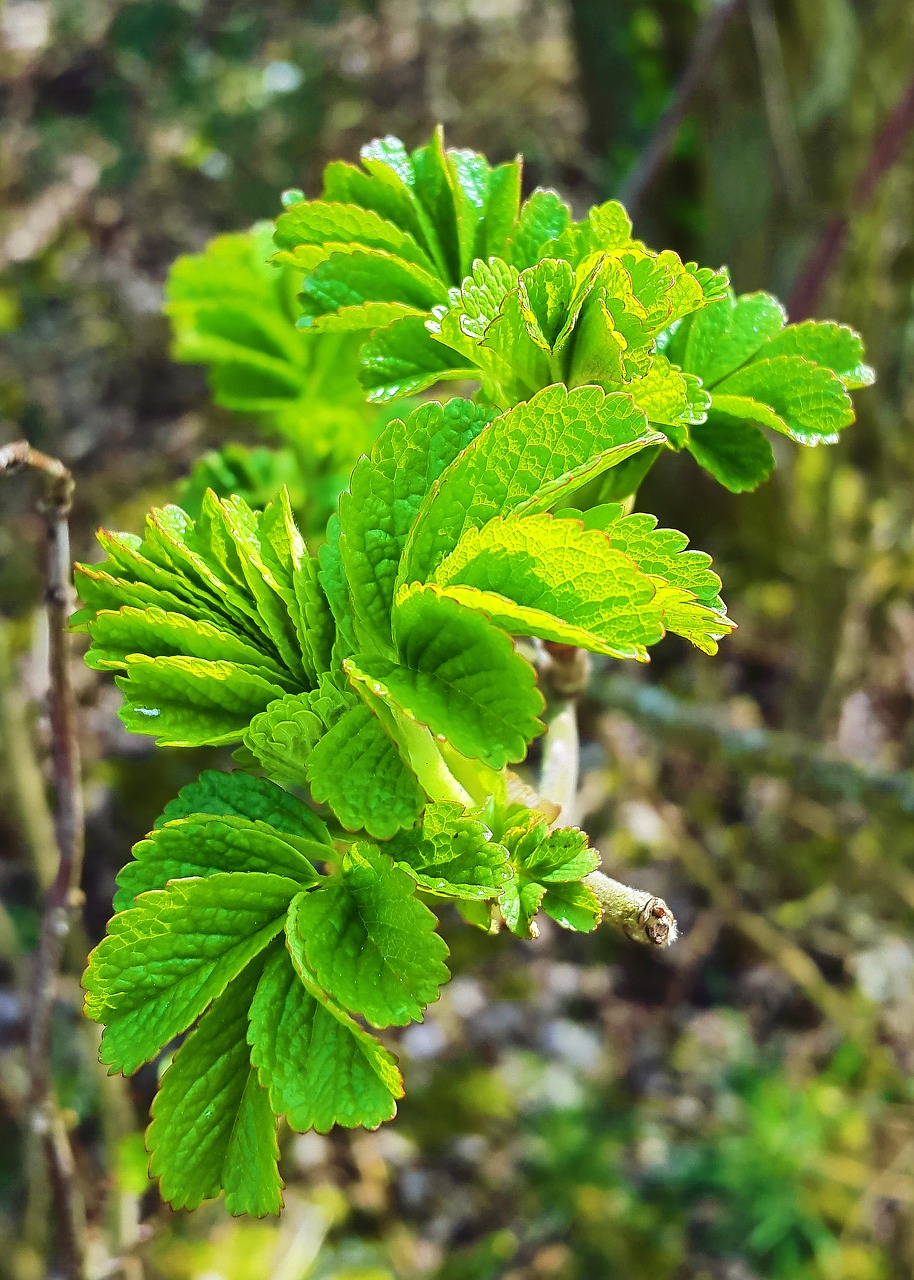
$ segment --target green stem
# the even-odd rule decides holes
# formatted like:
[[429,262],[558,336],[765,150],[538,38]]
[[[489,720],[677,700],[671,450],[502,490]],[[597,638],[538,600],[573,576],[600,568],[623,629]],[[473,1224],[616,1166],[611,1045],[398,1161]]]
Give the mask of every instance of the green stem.
[[451,772],[444,760],[433,736],[427,727],[416,722],[393,708],[389,708],[396,726],[397,737],[408,754],[409,760],[419,782],[432,801],[455,801],[465,807],[473,807],[473,799]]
[[635,889],[609,877],[600,871],[595,871],[584,877],[583,883],[591,889],[602,905],[604,912],[603,920],[622,930],[630,939],[656,946],[668,946],[677,939],[678,929],[674,916],[664,901],[648,892]]

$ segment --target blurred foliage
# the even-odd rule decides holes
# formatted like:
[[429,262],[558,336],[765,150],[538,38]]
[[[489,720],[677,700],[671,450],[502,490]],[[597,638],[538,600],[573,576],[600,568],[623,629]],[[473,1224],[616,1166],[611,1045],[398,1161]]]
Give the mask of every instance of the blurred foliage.
[[[861,329],[879,376],[839,447],[796,455],[755,495],[728,497],[686,468],[649,478],[644,504],[716,555],[740,629],[712,663],[669,639],[635,692],[663,691],[662,716],[598,671],[584,719],[582,815],[611,868],[670,898],[686,930],[681,944],[658,958],[608,936],[515,943],[448,928],[458,974],[433,1016],[398,1039],[411,1092],[398,1120],[373,1134],[285,1138],[286,1213],[278,1225],[230,1221],[219,1206],[174,1216],[147,1189],[139,1133],[154,1085],[152,1065],[130,1084],[101,1076],[73,977],[60,987],[56,1068],[87,1192],[97,1272],[111,1251],[127,1277],[520,1280],[665,1277],[678,1280],[905,1280],[914,1270],[914,1111],[907,1079],[914,1064],[914,836],[906,804],[914,746],[914,378],[914,154],[909,137],[875,190],[855,207],[851,195],[913,73],[909,13],[902,0],[747,0],[704,65],[684,123],[636,214],[636,233],[701,261],[727,262],[739,291],[764,288],[787,296],[805,276],[833,216],[853,211],[842,256],[824,281],[816,309]],[[88,557],[95,523],[136,528],[149,501],[215,483],[252,497],[302,469],[296,440],[269,441],[253,415],[211,405],[201,370],[172,361],[162,290],[172,260],[277,214],[282,189],[316,190],[321,166],[373,134],[394,133],[415,144],[443,119],[450,140],[504,159],[526,153],[525,187],[552,183],[579,206],[616,194],[633,175],[712,6],[692,0],[552,0],[322,0],[256,6],[233,0],[7,0],[0,8],[0,334],[0,430],[62,455],[78,472],[75,553]],[[0,788],[0,1273],[23,1280],[51,1273],[45,1204],[22,1124],[22,996],[49,840],[38,541],[28,486],[10,481],[1,498]],[[170,796],[220,753],[155,754],[120,731],[112,686],[79,669],[89,808],[86,937],[73,940],[68,976],[103,930],[117,868]],[[331,472],[314,461],[307,477],[323,505],[334,502]]]

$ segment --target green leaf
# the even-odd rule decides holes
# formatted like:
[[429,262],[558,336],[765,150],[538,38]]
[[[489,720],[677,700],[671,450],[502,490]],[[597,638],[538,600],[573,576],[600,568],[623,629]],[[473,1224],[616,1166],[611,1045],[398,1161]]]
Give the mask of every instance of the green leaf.
[[307,765],[307,777],[315,800],[329,805],[345,829],[352,831],[364,830],[380,839],[389,838],[402,828],[412,826],[423,808],[425,797],[414,776],[380,721],[366,705],[355,705],[330,729],[311,752]]
[[768,339],[781,332],[786,320],[786,312],[778,300],[769,294],[759,292],[738,297],[731,294],[697,312],[678,329],[667,351],[669,358],[686,370],[698,374],[706,387],[710,388],[751,360]]
[[599,529],[586,529],[578,522],[541,515],[492,519],[480,529],[469,529],[437,568],[432,579],[447,596],[486,614],[498,625],[515,634],[535,636],[623,658],[646,659],[646,647],[658,641],[663,635],[659,611],[654,601],[655,586],[625,549],[617,549]]
[[435,931],[436,917],[416,898],[414,881],[373,845],[356,842],[345,855],[340,874],[300,899],[296,921],[308,966],[324,991],[375,1026],[402,1025],[421,1018],[424,1006],[438,999],[439,987],[450,978],[445,962],[449,950]]
[[100,1054],[103,1064],[129,1075],[185,1030],[281,929],[288,904],[300,887],[295,881],[278,875],[248,872],[172,882],[166,890],[145,894],[139,905],[112,918],[107,935],[90,956],[84,979],[86,1016],[105,1025]]
[[499,908],[509,930],[519,937],[530,938],[538,936],[538,930],[534,921],[546,894],[545,886],[531,880],[509,882],[502,892],[499,901]]
[[385,850],[401,868],[408,872],[422,889],[435,894],[469,901],[495,898],[512,875],[507,850],[492,838],[492,833],[482,821],[466,813],[462,806],[449,802],[439,802],[426,806],[421,827],[415,831],[401,833],[385,845]]
[[166,824],[156,829],[134,847],[133,858],[118,874],[114,907],[117,912],[131,907],[139,894],[165,888],[170,881],[198,877],[208,877],[218,873],[253,872],[281,875],[303,886],[316,884],[320,878],[311,861],[332,857],[332,851],[326,843],[280,831],[266,823],[246,818],[199,813]]
[[340,499],[341,554],[356,611],[368,634],[390,645],[390,616],[400,559],[407,537],[427,491],[447,467],[490,422],[495,410],[465,400],[453,399],[444,406],[434,403],[419,406],[402,421],[394,420],[384,429],[367,457],[363,457],[352,472],[348,489]]
[[541,883],[549,885],[578,881],[600,866],[600,855],[589,846],[586,833],[576,828],[560,828],[546,833],[542,826],[535,830],[543,833],[540,840],[530,842],[533,846],[522,860],[522,867],[525,874]]
[[459,288],[450,290],[447,306],[436,307],[425,323],[428,333],[452,352],[450,359],[455,368],[467,364],[472,368],[476,366],[500,381],[511,376],[511,365],[499,354],[492,354],[480,348],[482,340],[497,316],[506,298],[517,285],[517,271],[499,258],[486,261],[477,260]]
[[254,716],[242,737],[243,743],[274,778],[297,785],[303,785],[308,758],[325,731],[325,725],[312,709],[310,694],[284,697],[270,703],[265,710]]
[[176,1209],[192,1209],[225,1189],[228,1212],[259,1217],[280,1212],[283,1184],[277,1166],[279,1154],[275,1119],[266,1091],[258,1084],[246,1041],[248,1011],[261,970],[255,961],[228,985],[178,1051],[164,1075],[152,1107],[152,1122],[147,1132],[151,1176],[159,1177],[162,1195]]
[[360,353],[361,368],[360,379],[370,402],[381,403],[422,392],[443,380],[478,377],[477,371],[473,364],[435,340],[427,329],[425,316],[410,315],[395,320],[385,328],[373,334],[363,346]]
[[145,609],[126,606],[118,610],[99,612],[86,628],[92,640],[92,648],[87,656],[87,665],[100,670],[128,669],[128,655],[143,654],[149,657],[183,656],[212,660],[222,660],[260,671],[265,679],[283,686],[292,685],[292,678],[279,661],[236,634],[211,622],[188,618],[183,614],[165,611],[156,607]]
[[645,575],[662,578],[671,585],[685,589],[702,602],[722,607],[720,598],[721,580],[711,568],[712,560],[707,553],[690,549],[688,536],[678,530],[659,528],[656,516],[639,512],[624,515],[622,504],[607,504],[576,515],[582,520],[585,528],[602,530],[611,545],[626,553]]
[[179,746],[217,745],[238,742],[253,717],[271,702],[284,696],[283,688],[250,668],[224,661],[209,661],[188,657],[153,658],[138,654],[131,656],[127,664],[127,675],[115,679],[125,696],[125,706],[120,709],[119,716],[131,732],[155,735],[158,745]]
[[355,651],[356,645],[353,610],[342,556],[340,519],[335,512],[328,523],[325,543],[320,547],[318,581],[328,606],[332,613],[336,631],[332,654],[332,661]]
[[236,817],[263,822],[279,831],[329,844],[331,840],[324,824],[306,804],[267,779],[259,779],[240,771],[228,773],[220,770],[206,770],[193,782],[182,788],[177,797],[171,801],[155,824],[156,828],[193,814],[213,814],[217,816]]
[[720,596],[720,578],[710,569],[711,558],[705,553],[688,549],[688,537],[677,530],[658,529],[656,518],[642,512],[623,517],[620,504],[592,508],[583,517],[585,527],[604,530],[609,543],[632,558],[642,572],[650,576],[659,585],[654,602],[665,630],[681,635],[706,653],[716,654],[719,640],[733,629]]
[[401,597],[395,613],[395,635],[399,661],[363,654],[345,664],[351,679],[361,682],[373,693],[449,740],[455,750],[471,758],[479,759],[496,769],[524,758],[528,741],[544,730],[538,716],[544,706],[532,667],[516,652],[508,636],[479,615],[440,594],[436,588],[416,588]]
[[743,419],[713,409],[709,414],[706,422],[691,428],[688,448],[696,461],[730,491],[738,493],[753,490],[769,477],[775,466],[774,454],[768,441],[759,429]]
[[[337,627],[333,611],[321,581],[321,560],[309,556],[293,573],[293,585],[304,628],[305,650],[308,667],[316,673],[318,683],[322,673],[329,671],[332,661],[333,646],[337,635]],[[324,570],[329,572],[329,564],[324,564]]]
[[305,324],[323,330],[371,329],[405,315],[427,312],[434,306],[446,300],[446,288],[438,279],[423,268],[381,251],[356,250],[335,253],[315,267],[305,279],[302,297]]
[[494,516],[537,512],[553,505],[566,494],[650,444],[663,442],[663,436],[649,430],[643,415],[625,394],[605,394],[597,387],[582,387],[570,392],[562,385],[550,387],[496,419],[473,441],[432,486],[422,506],[404,550],[398,582],[424,581],[468,528],[479,527]]
[[520,203],[522,161],[519,155],[514,161],[499,165],[492,170],[489,180],[485,216],[478,229],[475,257],[486,259],[493,256],[504,257],[508,238],[518,219]]
[[704,421],[712,399],[693,375],[683,373],[671,365],[665,357],[658,354],[653,357],[647,373],[624,384],[625,390],[645,414],[650,424],[658,424],[675,447],[681,447],[688,439],[688,427]]
[[387,251],[393,256],[421,267],[427,271],[434,271],[434,265],[412,235],[373,210],[361,208],[357,205],[320,200],[302,202],[293,206],[277,220],[274,239],[277,249],[276,260],[295,266],[300,262],[307,271],[320,260],[307,251],[301,254],[295,252],[302,246],[324,248],[327,255],[348,245]]
[[591,932],[600,924],[603,914],[603,908],[593,891],[586,885],[576,882],[571,883],[549,884],[542,901],[542,910],[564,928],[581,932]]
[[553,190],[537,189],[524,203],[517,226],[507,242],[507,260],[520,270],[536,263],[543,254],[544,247],[567,229],[571,221],[570,211],[566,203]]
[[[198,543],[205,548],[209,561],[220,563],[226,579],[234,582],[246,601],[250,601],[261,629],[270,639],[288,671],[294,674],[300,686],[308,677],[302,658],[301,626],[292,581],[293,560],[301,563],[305,556],[302,540],[289,510],[287,497],[274,509],[272,504],[259,516],[237,495],[221,501],[207,495],[202,505],[201,518],[196,533]],[[281,564],[261,533],[261,521],[267,518],[266,533],[276,532],[275,511],[284,522],[288,558]]]
[[858,334],[850,327],[834,323],[809,320],[786,328],[766,342],[758,352],[758,358],[765,359],[781,356],[800,356],[834,372],[848,389],[858,389],[871,385],[875,378],[874,370],[866,364],[862,340]]
[[745,418],[778,431],[802,444],[833,443],[839,431],[855,419],[850,398],[841,380],[830,370],[799,356],[778,356],[771,359],[759,359],[717,384],[711,398],[716,410]]
[[298,909],[308,896],[300,895],[290,905],[287,926],[288,946],[296,958],[295,965],[285,948],[274,944],[252,1003],[250,1017],[251,1054],[263,1082],[268,1088],[272,1105],[298,1133],[312,1128],[326,1134],[334,1125],[374,1127],[396,1115],[396,1100],[403,1095],[402,1081],[393,1056],[321,991],[304,964],[303,947],[297,924]]

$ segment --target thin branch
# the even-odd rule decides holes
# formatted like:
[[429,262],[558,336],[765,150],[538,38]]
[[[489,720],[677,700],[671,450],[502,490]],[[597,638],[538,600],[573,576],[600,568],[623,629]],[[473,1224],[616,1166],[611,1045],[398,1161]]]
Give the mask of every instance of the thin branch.
[[905,813],[914,813],[914,775],[909,771],[895,771],[863,766],[828,753],[820,745],[793,734],[761,728],[733,728],[726,706],[690,704],[663,688],[623,676],[609,676],[597,682],[592,693],[602,706],[623,714],[642,727],[661,736],[665,742],[676,742],[698,750],[714,753],[735,769],[788,779],[796,790],[820,791],[853,803],[873,805],[883,800]]
[[[577,700],[588,684],[591,666],[586,652],[569,645],[547,642],[544,646],[547,657],[542,669],[544,682],[552,694],[553,709],[544,743],[539,785],[540,794],[560,807],[556,822],[568,825],[574,821],[579,775],[579,739],[577,723]],[[632,940],[656,946],[666,946],[677,940],[678,928],[672,912],[663,899],[610,878],[598,870],[585,877],[583,882],[592,890],[603,908],[603,922],[621,930]]]
[[883,177],[900,158],[914,128],[914,78],[913,78],[875,140],[868,162],[852,187],[846,213],[834,216],[826,227],[804,270],[794,286],[788,309],[791,320],[800,321],[815,314],[822,291],[841,257],[847,238],[851,218],[866,207]]
[[619,198],[632,215],[637,213],[649,188],[667,163],[681,126],[712,65],[722,39],[729,25],[745,7],[747,0],[723,0],[713,7],[697,33],[689,60],[677,84],[670,103],[659,117],[652,137],[640,156],[638,163],[623,185]]
[[67,624],[71,609],[71,563],[68,524],[74,485],[72,475],[63,463],[32,448],[21,440],[0,448],[0,477],[23,469],[40,473],[45,489],[40,508],[46,527],[45,605],[49,630],[50,703],[53,770],[56,799],[55,827],[59,856],[58,869],[46,895],[35,962],[32,997],[29,1013],[28,1062],[32,1127],[43,1145],[53,1193],[63,1262],[69,1280],[84,1280],[87,1274],[85,1210],[78,1187],[71,1143],[54,1096],[51,1068],[51,1027],[58,977],[66,941],[81,903],[80,885],[84,850],[84,821],[76,705],[70,672]]

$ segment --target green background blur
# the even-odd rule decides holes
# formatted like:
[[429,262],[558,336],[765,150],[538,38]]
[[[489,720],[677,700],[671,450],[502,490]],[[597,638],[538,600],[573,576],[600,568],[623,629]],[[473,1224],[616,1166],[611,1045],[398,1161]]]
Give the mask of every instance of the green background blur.
[[[610,935],[486,939],[446,919],[456,975],[424,1023],[392,1037],[408,1086],[400,1117],[375,1134],[285,1135],[286,1212],[279,1223],[233,1222],[219,1205],[175,1216],[147,1184],[141,1132],[156,1076],[149,1066],[130,1082],[105,1079],[95,1061],[95,1029],[79,1020],[78,972],[106,922],[115,872],[168,799],[220,753],[160,751],[122,732],[113,684],[78,668],[89,813],[85,933],[73,942],[57,1010],[55,1066],[87,1197],[96,1274],[135,1280],[521,1280],[907,1280],[914,1272],[914,773],[914,306],[914,27],[909,0],[747,0],[714,8],[705,0],[314,0],[135,0],[5,0],[0,10],[0,443],[21,436],[66,460],[78,477],[74,552],[90,559],[97,523],[133,529],[204,451],[229,439],[257,441],[253,428],[209,406],[202,371],[171,363],[161,290],[169,262],[215,235],[276,214],[283,187],[317,192],[322,165],[389,131],[415,146],[442,120],[449,141],[501,159],[526,154],[525,186],[554,185],[582,212],[595,200],[629,197],[639,237],[711,265],[728,264],[737,290],[772,289],[802,313],[846,320],[863,332],[879,382],[858,396],[859,421],[833,449],[784,450],[776,477],[753,496],[729,496],[689,466],[658,468],[638,501],[713,553],[738,630],[713,661],[668,638],[647,672],[600,665],[583,711],[585,822],[612,873],[666,895],[684,926],[684,940],[660,956]],[[49,871],[39,525],[26,484],[10,480],[0,507],[0,1276],[31,1280],[54,1274],[46,1200],[23,1127],[22,1009],[40,888]],[[694,95],[668,152],[644,185],[654,128],[697,48]],[[815,263],[847,231],[826,271]]]

